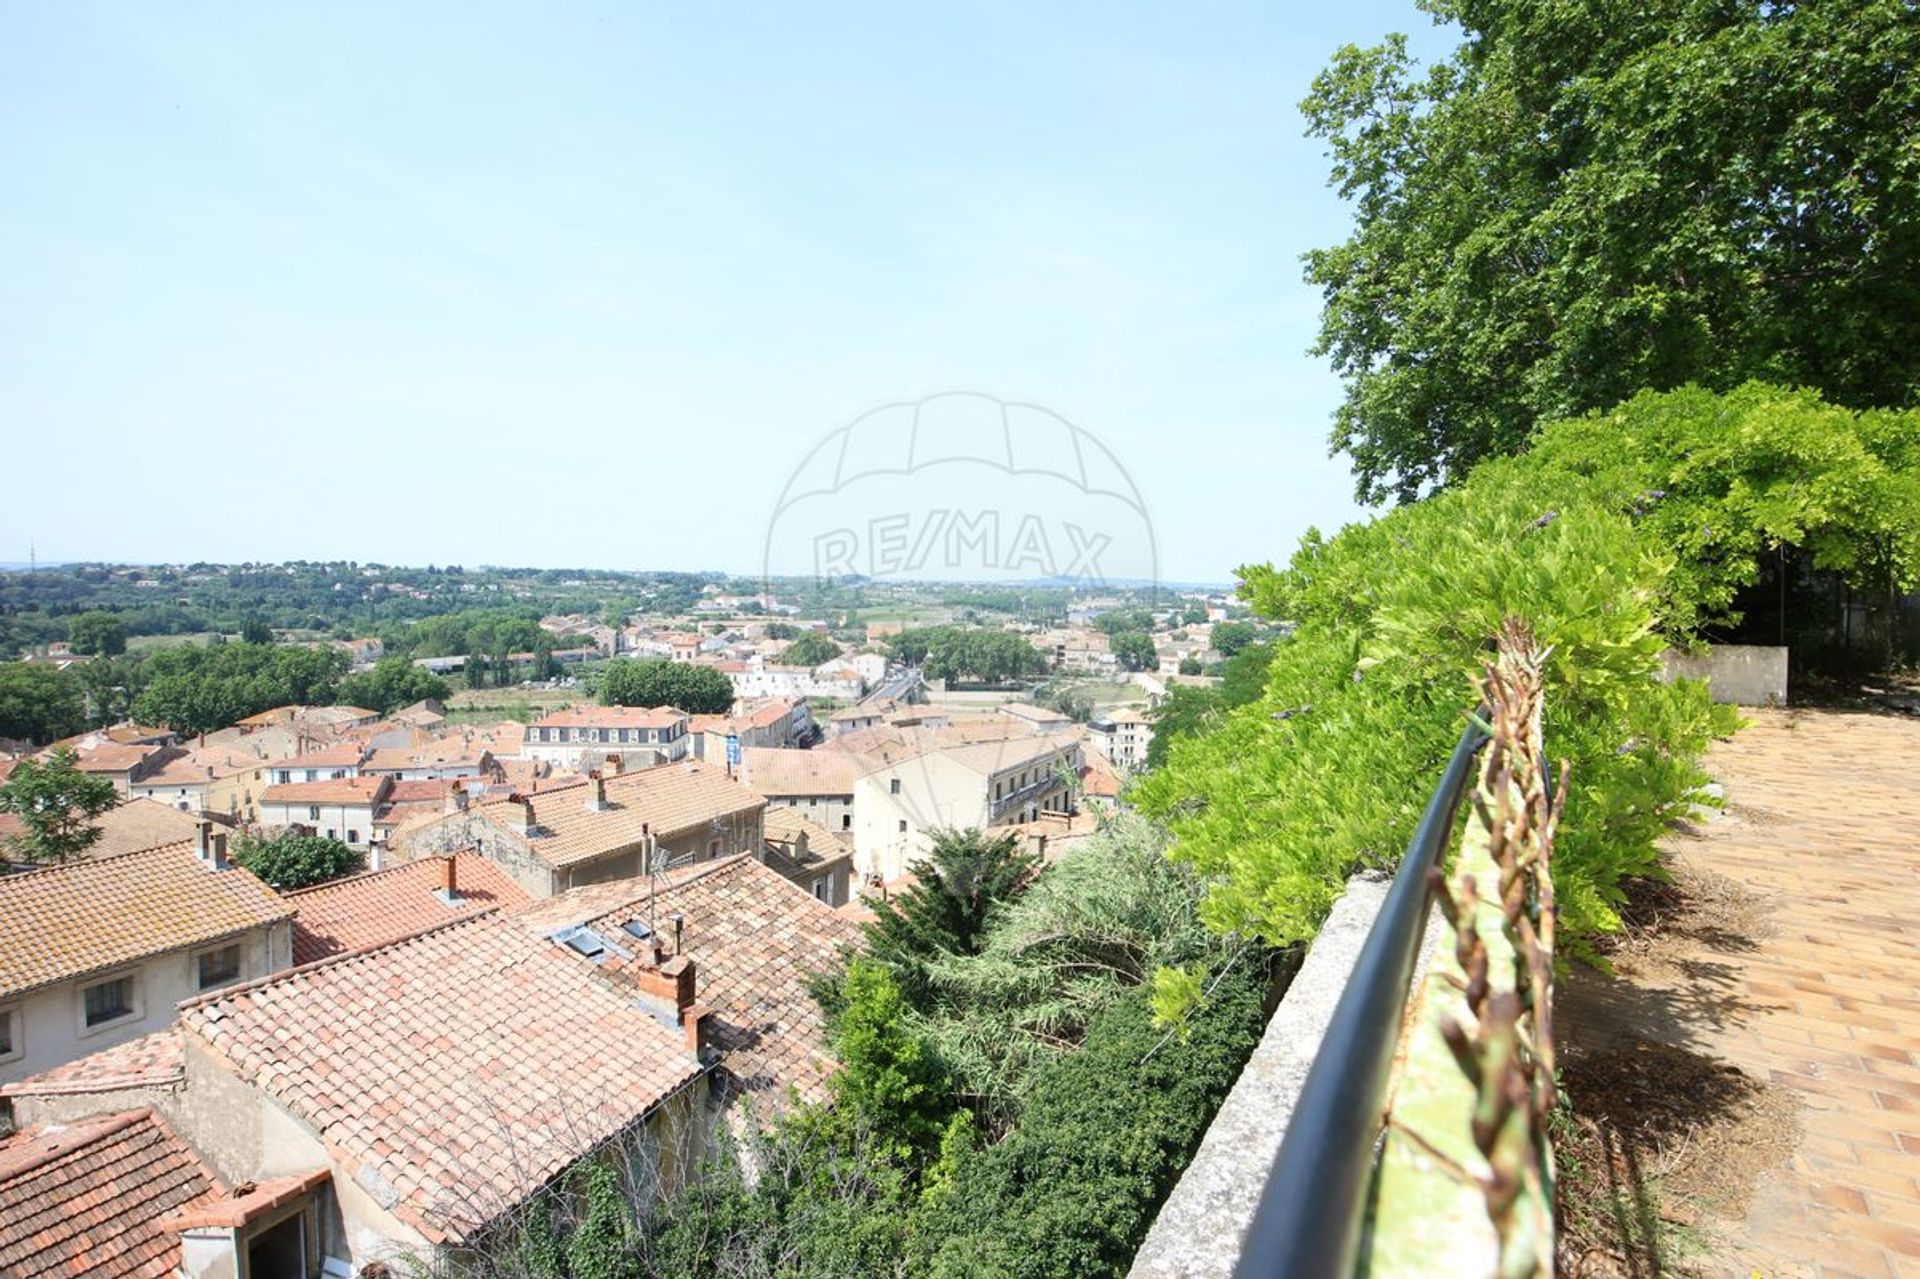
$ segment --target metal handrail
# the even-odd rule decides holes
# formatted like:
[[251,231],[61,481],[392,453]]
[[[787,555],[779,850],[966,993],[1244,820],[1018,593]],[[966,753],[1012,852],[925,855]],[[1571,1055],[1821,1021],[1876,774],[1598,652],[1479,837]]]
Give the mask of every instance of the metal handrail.
[[1353,1274],[1382,1116],[1385,1091],[1432,895],[1428,875],[1445,853],[1476,756],[1487,741],[1484,706],[1469,721],[1426,808],[1328,1026],[1293,1110],[1234,1273],[1241,1279],[1348,1279]]

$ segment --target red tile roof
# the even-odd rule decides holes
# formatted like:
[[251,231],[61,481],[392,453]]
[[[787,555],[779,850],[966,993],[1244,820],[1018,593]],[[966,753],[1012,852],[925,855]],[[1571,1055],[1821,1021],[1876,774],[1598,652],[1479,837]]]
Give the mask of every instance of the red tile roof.
[[[619,927],[634,918],[671,931],[665,921],[673,914],[683,915],[683,951],[695,961],[699,1002],[711,1008],[712,1041],[724,1051],[727,1073],[745,1090],[776,1095],[791,1083],[808,1099],[820,1099],[834,1064],[827,1051],[822,1014],[807,987],[807,976],[833,966],[841,949],[861,943],[859,925],[751,857],[738,856],[661,875],[656,891],[646,878],[612,881],[575,890],[533,903],[513,916],[523,926],[543,935],[570,924],[586,923],[621,947],[639,949]],[[608,969],[618,972],[628,964],[614,963]]]
[[354,767],[360,765],[367,753],[366,749],[361,743],[352,741],[281,759],[265,761],[264,766],[270,770],[285,770]]
[[336,1165],[378,1201],[434,1241],[464,1238],[515,1205],[576,1159],[642,1119],[652,1108],[701,1072],[678,1030],[669,1029],[595,975],[596,969],[571,952],[491,912],[446,924],[382,948],[344,955],[184,1002],[179,1013],[183,1032],[307,1123],[336,1153]]
[[174,1274],[180,1259],[178,1237],[160,1223],[165,1214],[203,1202],[221,1188],[213,1172],[149,1109],[64,1126],[29,1129],[0,1141],[0,1273],[11,1279],[163,1279]]
[[1,1087],[0,1096],[89,1094],[170,1084],[184,1079],[184,1058],[178,1029],[170,1028],[133,1039]]
[[443,858],[434,857],[289,893],[286,900],[295,908],[293,954],[295,964],[306,964],[343,952],[389,944],[432,926],[495,907],[520,907],[531,899],[501,868],[477,854],[461,853],[454,860],[457,900],[449,905],[437,896]]
[[690,720],[689,714],[669,706],[646,708],[642,707],[602,706],[589,704],[551,713],[533,722],[528,728],[553,727],[662,728]]
[[237,865],[216,872],[203,865],[186,843],[108,858],[77,862],[0,879],[0,997],[108,969],[149,956],[230,937],[289,918],[293,910],[265,884]]
[[605,778],[607,809],[590,812],[585,805],[589,793],[587,779],[542,791],[532,797],[535,824],[541,833],[530,839],[512,833],[507,805],[489,801],[475,810],[524,843],[539,861],[556,868],[593,860],[642,843],[644,827],[662,841],[693,829],[708,830],[716,819],[739,817],[764,808],[765,799],[727,776],[722,766],[685,760]]
[[385,799],[387,787],[391,786],[392,778],[383,775],[272,785],[264,790],[259,801],[261,805],[284,804],[367,806]]

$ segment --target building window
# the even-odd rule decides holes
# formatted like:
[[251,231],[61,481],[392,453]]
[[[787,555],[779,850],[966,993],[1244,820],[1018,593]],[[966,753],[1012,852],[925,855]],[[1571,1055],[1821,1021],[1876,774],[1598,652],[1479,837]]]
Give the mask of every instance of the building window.
[[900,819],[898,822],[898,831],[901,833],[906,833],[908,829],[908,823],[906,819]]
[[829,883],[825,878],[813,881],[810,887],[814,897],[822,902],[829,902],[830,898]]
[[721,840],[715,839],[710,842],[708,852],[709,858],[715,858],[719,856],[721,848]]
[[92,1028],[133,1015],[133,977],[123,976],[85,988],[83,993],[85,1025]]
[[23,1055],[24,1049],[21,1026],[21,1020],[16,1009],[10,1008],[0,1008],[0,1061],[8,1061]]
[[308,808],[308,820],[317,822],[320,818],[320,808],[316,805],[310,805]]
[[279,784],[288,784],[291,779],[291,774],[289,770],[277,770],[277,779]]
[[818,803],[818,797],[808,797],[808,805],[810,808],[817,807]]
[[890,793],[896,795],[901,794],[901,781],[898,777],[890,779]]
[[851,830],[851,813],[843,813],[842,818],[842,830]]
[[197,958],[199,989],[203,991],[237,981],[241,972],[241,946],[237,943],[217,949],[200,953]]
[[349,845],[359,843],[358,833],[357,829],[349,828],[347,832],[346,841]]

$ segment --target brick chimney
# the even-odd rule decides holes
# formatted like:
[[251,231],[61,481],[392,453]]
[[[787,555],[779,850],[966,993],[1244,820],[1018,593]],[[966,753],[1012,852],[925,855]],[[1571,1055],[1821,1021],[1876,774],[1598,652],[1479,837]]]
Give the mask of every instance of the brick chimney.
[[622,775],[624,768],[625,756],[614,753],[609,753],[604,758],[604,772],[609,775],[616,776]]
[[459,781],[455,781],[449,788],[445,797],[443,808],[445,814],[450,815],[465,811],[468,803],[468,796],[464,787]]
[[532,835],[537,829],[533,805],[531,799],[523,794],[516,793],[509,796],[507,803],[507,820],[510,829],[524,837]]
[[457,885],[455,854],[449,853],[438,857],[436,896],[443,904],[452,905],[461,901]]
[[607,812],[610,807],[607,797],[605,780],[600,770],[594,770],[588,773],[589,784],[585,805],[586,812]]

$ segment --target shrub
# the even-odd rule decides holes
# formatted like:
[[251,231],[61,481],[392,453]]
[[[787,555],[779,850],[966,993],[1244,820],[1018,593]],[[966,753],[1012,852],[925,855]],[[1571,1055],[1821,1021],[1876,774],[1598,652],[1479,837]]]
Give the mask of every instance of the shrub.
[[1156,1025],[1148,987],[1132,988],[1094,1022],[1078,1050],[1043,1068],[1015,1130],[997,1145],[959,1158],[949,1192],[926,1200],[914,1228],[920,1270],[943,1279],[979,1276],[1048,1279],[1124,1274],[1156,1212],[1184,1167],[1263,1029],[1262,981],[1257,961],[1244,960],[1222,974],[1181,1035]]
[[290,891],[342,877],[360,870],[361,856],[340,841],[320,836],[284,834],[268,838],[242,836],[237,840],[233,856],[234,861],[277,890]]

